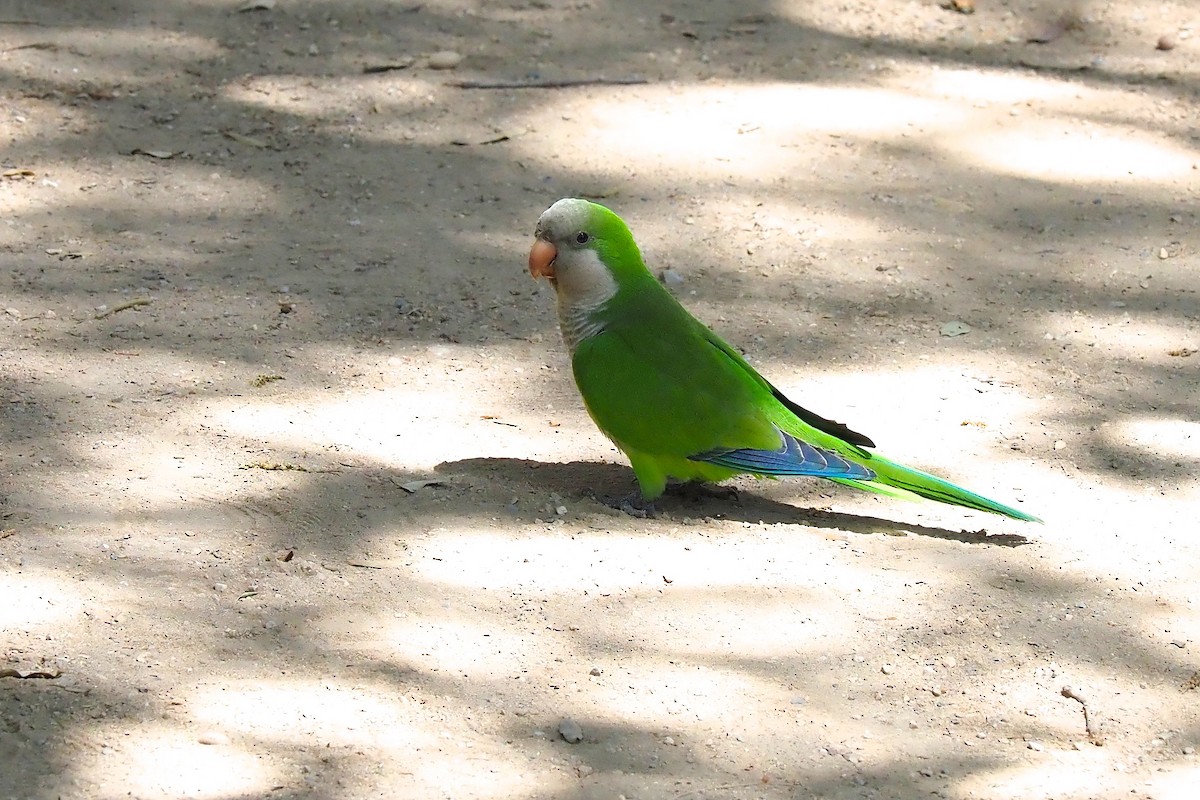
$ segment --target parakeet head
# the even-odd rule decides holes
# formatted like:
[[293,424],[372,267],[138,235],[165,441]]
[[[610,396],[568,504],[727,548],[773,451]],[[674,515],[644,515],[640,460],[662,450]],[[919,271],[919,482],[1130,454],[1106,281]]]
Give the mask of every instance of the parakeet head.
[[536,240],[529,254],[529,271],[533,277],[548,277],[560,294],[593,293],[601,285],[610,285],[614,288],[626,277],[646,272],[638,249],[628,228],[620,218],[606,207],[582,199],[566,198],[555,203],[540,216],[535,232]]

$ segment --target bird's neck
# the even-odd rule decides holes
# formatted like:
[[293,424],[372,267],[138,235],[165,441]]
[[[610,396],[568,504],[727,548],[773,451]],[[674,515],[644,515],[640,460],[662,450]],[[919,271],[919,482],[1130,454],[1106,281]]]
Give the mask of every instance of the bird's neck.
[[568,349],[573,353],[580,342],[605,330],[605,308],[618,292],[618,283],[592,250],[579,253],[579,261],[559,270],[556,276],[557,308],[561,332]]
[[575,299],[568,301],[564,300],[564,295],[559,293],[558,315],[561,334],[568,349],[572,354],[581,342],[604,331],[606,326],[604,309],[611,296],[596,298],[592,303]]

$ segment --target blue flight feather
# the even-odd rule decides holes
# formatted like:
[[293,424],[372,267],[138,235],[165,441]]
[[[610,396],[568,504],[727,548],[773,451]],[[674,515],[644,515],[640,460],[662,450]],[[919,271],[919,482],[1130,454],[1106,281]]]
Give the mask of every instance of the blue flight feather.
[[815,447],[780,430],[784,445],[777,450],[737,449],[718,449],[690,456],[689,460],[709,463],[758,475],[781,476],[808,476],[862,480],[871,480],[876,477],[876,473],[831,451]]

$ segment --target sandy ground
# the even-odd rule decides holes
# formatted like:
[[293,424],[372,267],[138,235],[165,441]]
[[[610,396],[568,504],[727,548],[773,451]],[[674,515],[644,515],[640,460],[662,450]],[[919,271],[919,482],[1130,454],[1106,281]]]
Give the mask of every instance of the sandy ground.
[[[979,0],[971,16],[923,0],[633,3],[629,0],[290,1],[239,13],[239,1],[0,2],[0,652],[0,798],[1032,798],[1195,798],[1200,779],[1200,415],[1200,263],[1197,251],[1200,18],[1193,3],[1089,2],[1057,26],[1058,4]],[[794,398],[873,437],[883,452],[1044,516],[1040,527],[943,506],[881,499],[815,481],[741,482],[739,499],[669,500],[660,519],[633,520],[590,498],[629,490],[632,473],[583,413],[558,336],[550,288],[530,281],[523,266],[537,215],[560,196],[599,197],[627,218],[655,269],[672,269],[672,290]],[[586,80],[644,78],[645,84],[512,89],[461,89],[454,81]]]

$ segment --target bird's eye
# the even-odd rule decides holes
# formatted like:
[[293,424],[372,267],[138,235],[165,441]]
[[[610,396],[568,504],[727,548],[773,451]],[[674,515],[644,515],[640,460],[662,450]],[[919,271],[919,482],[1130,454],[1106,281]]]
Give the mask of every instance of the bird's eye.
[[578,244],[585,244],[591,239],[590,235],[586,232],[581,231],[576,235],[575,239]]

